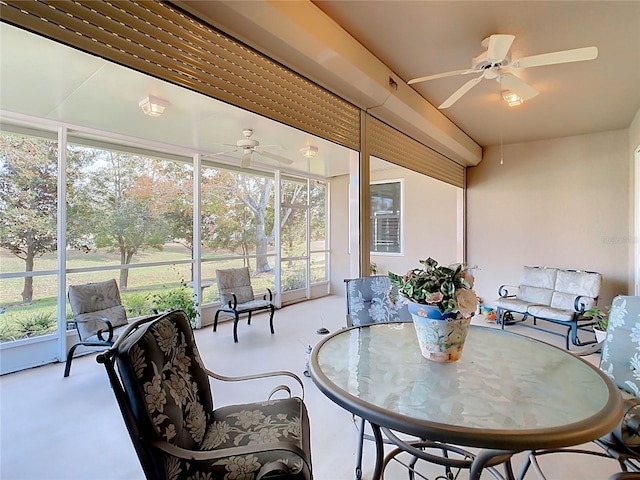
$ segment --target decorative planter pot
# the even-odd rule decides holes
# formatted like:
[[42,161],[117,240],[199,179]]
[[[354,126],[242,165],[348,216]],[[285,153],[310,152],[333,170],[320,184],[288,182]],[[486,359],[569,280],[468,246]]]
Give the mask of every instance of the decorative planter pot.
[[594,328],[594,334],[595,332],[596,341],[599,343],[603,343],[606,338],[606,331]]
[[409,311],[412,316],[422,355],[429,360],[442,363],[453,362],[460,359],[470,323],[472,317],[456,318],[457,313],[450,313],[442,315],[437,307],[428,305],[409,303]]

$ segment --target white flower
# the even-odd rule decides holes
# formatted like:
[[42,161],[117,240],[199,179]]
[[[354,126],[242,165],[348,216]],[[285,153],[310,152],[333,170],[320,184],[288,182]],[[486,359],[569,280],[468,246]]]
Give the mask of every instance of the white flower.
[[475,292],[472,290],[464,289],[460,289],[455,292],[455,300],[458,307],[458,311],[465,317],[470,315],[476,311],[478,301]]

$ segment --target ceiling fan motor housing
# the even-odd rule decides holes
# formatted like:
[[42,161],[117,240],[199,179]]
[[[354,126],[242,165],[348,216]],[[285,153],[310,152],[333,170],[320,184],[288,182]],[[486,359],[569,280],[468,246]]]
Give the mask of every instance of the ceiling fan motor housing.
[[488,51],[484,51],[472,59],[472,69],[479,71],[489,69],[493,67],[504,67],[510,64],[510,56],[508,55],[500,62],[492,62],[488,60]]
[[258,146],[259,142],[256,140],[249,138],[244,138],[246,139],[238,140],[237,143],[237,147],[240,148],[253,148]]

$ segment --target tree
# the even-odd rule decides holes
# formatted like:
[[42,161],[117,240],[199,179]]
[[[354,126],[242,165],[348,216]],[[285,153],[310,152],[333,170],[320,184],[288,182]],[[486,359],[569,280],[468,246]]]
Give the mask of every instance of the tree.
[[[120,265],[129,265],[136,254],[148,248],[162,249],[169,236],[169,228],[164,216],[168,210],[164,195],[172,196],[162,189],[166,186],[158,161],[143,157],[110,151],[101,151],[87,186],[92,190],[93,206],[91,212],[85,212],[86,225],[91,228],[96,247],[101,248],[105,247],[120,254]],[[128,284],[129,268],[122,268],[120,272],[120,289],[125,290]]]
[[[243,255],[248,255],[254,245],[256,256],[256,272],[263,272],[269,270],[267,253],[269,244],[275,239],[274,209],[273,204],[274,180],[270,178],[213,170],[209,170],[208,180],[203,181],[203,224],[209,225],[203,240],[209,246],[215,249],[241,250]],[[306,183],[294,182],[283,182],[284,195],[288,203],[299,203],[306,191]],[[281,226],[286,225],[294,209],[284,207],[281,213]],[[206,201],[208,206],[204,206]]]
[[[235,177],[237,174],[223,170],[211,169],[206,169],[203,174],[202,187],[202,212],[203,244],[215,250],[228,250],[234,252],[240,249],[243,255],[247,255],[255,243],[255,231],[253,215],[239,199],[236,194],[237,188]],[[245,263],[249,267],[248,258]]]
[[[25,272],[34,271],[35,259],[44,254],[57,251],[57,156],[58,146],[56,141],[39,138],[0,132],[0,245],[25,262]],[[74,185],[82,158],[72,152],[67,152],[67,200],[73,202],[76,196]],[[33,302],[33,277],[27,276],[24,280],[24,286],[21,295],[24,303]],[[72,244],[75,240],[72,234],[69,239]]]

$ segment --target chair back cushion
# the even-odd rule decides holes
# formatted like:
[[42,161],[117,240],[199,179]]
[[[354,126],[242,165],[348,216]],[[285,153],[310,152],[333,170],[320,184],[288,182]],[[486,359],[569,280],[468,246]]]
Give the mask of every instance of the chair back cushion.
[[527,302],[549,306],[553,294],[553,290],[557,274],[557,268],[535,267],[524,266],[522,270],[517,296],[518,299]]
[[388,296],[391,286],[388,276],[379,275],[345,280],[346,285],[347,313],[350,325],[362,325],[374,323],[396,321],[410,321],[411,317],[405,304],[393,305]]
[[68,293],[69,301],[74,318],[88,321],[78,322],[77,327],[81,339],[86,339],[94,335],[100,330],[105,330],[105,323],[99,319],[105,319],[111,322],[113,328],[127,324],[127,318],[126,311],[122,304],[119,290],[115,278],[102,282],[91,283],[80,285],[70,285]]
[[556,278],[555,291],[573,295],[578,295],[595,298],[599,297],[602,279],[601,274],[594,272],[559,270]]
[[174,445],[187,449],[198,450],[204,438],[207,424],[213,408],[213,401],[207,374],[197,349],[188,317],[182,310],[167,313],[141,327],[122,341],[117,352],[117,363],[123,383],[143,438],[148,442],[161,438]]
[[220,270],[216,270],[216,277],[221,303],[225,305],[230,301],[233,301],[232,292],[236,295],[238,304],[246,303],[255,299],[255,296],[251,284],[249,271],[248,267],[243,267]]
[[636,396],[640,396],[640,296],[617,296],[613,300],[609,315],[609,319],[606,337],[602,350],[600,366],[601,370],[611,377],[618,387]]

